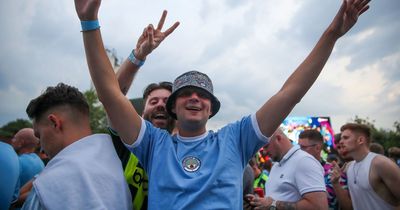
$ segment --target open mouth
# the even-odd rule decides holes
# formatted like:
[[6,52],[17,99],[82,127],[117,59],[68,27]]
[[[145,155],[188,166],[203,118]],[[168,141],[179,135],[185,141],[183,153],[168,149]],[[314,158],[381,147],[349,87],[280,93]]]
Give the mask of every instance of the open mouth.
[[187,106],[186,109],[192,111],[199,111],[202,109],[196,106]]
[[156,113],[152,115],[153,120],[154,119],[161,120],[166,120],[167,118],[167,114],[165,113]]

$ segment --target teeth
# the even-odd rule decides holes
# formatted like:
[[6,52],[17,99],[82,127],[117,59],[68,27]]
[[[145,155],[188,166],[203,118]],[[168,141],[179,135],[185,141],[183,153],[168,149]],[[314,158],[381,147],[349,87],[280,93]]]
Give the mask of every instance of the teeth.
[[164,114],[156,114],[156,116],[155,114],[153,118],[158,119],[166,119],[166,115]]
[[190,106],[186,108],[189,110],[192,110],[199,111],[202,109],[197,107],[191,106]]

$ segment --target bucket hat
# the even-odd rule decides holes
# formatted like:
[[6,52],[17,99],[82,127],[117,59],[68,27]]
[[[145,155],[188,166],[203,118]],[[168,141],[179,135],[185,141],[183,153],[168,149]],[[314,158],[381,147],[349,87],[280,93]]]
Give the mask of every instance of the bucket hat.
[[172,93],[168,98],[166,105],[166,108],[169,114],[176,120],[177,118],[176,114],[172,112],[172,106],[174,103],[178,94],[178,92],[184,88],[192,87],[201,89],[206,91],[209,95],[211,99],[211,107],[212,113],[209,118],[213,117],[220,109],[220,103],[218,99],[213,95],[213,85],[211,80],[206,74],[196,71],[190,71],[181,75],[176,78],[173,84]]

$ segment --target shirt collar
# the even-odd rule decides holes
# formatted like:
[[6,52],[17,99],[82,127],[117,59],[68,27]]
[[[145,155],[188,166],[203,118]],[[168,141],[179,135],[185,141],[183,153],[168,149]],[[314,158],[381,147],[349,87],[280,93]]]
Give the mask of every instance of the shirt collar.
[[279,163],[280,166],[284,164],[287,161],[299,150],[300,150],[300,148],[297,144],[296,146],[292,146],[292,147],[284,156]]

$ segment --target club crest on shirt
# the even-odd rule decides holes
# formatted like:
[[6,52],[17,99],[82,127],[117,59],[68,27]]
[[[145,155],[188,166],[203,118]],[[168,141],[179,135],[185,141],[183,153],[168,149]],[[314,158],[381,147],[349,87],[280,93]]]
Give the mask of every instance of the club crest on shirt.
[[198,158],[192,156],[188,156],[183,159],[182,164],[185,171],[190,172],[194,172],[198,170],[200,168],[201,162]]

